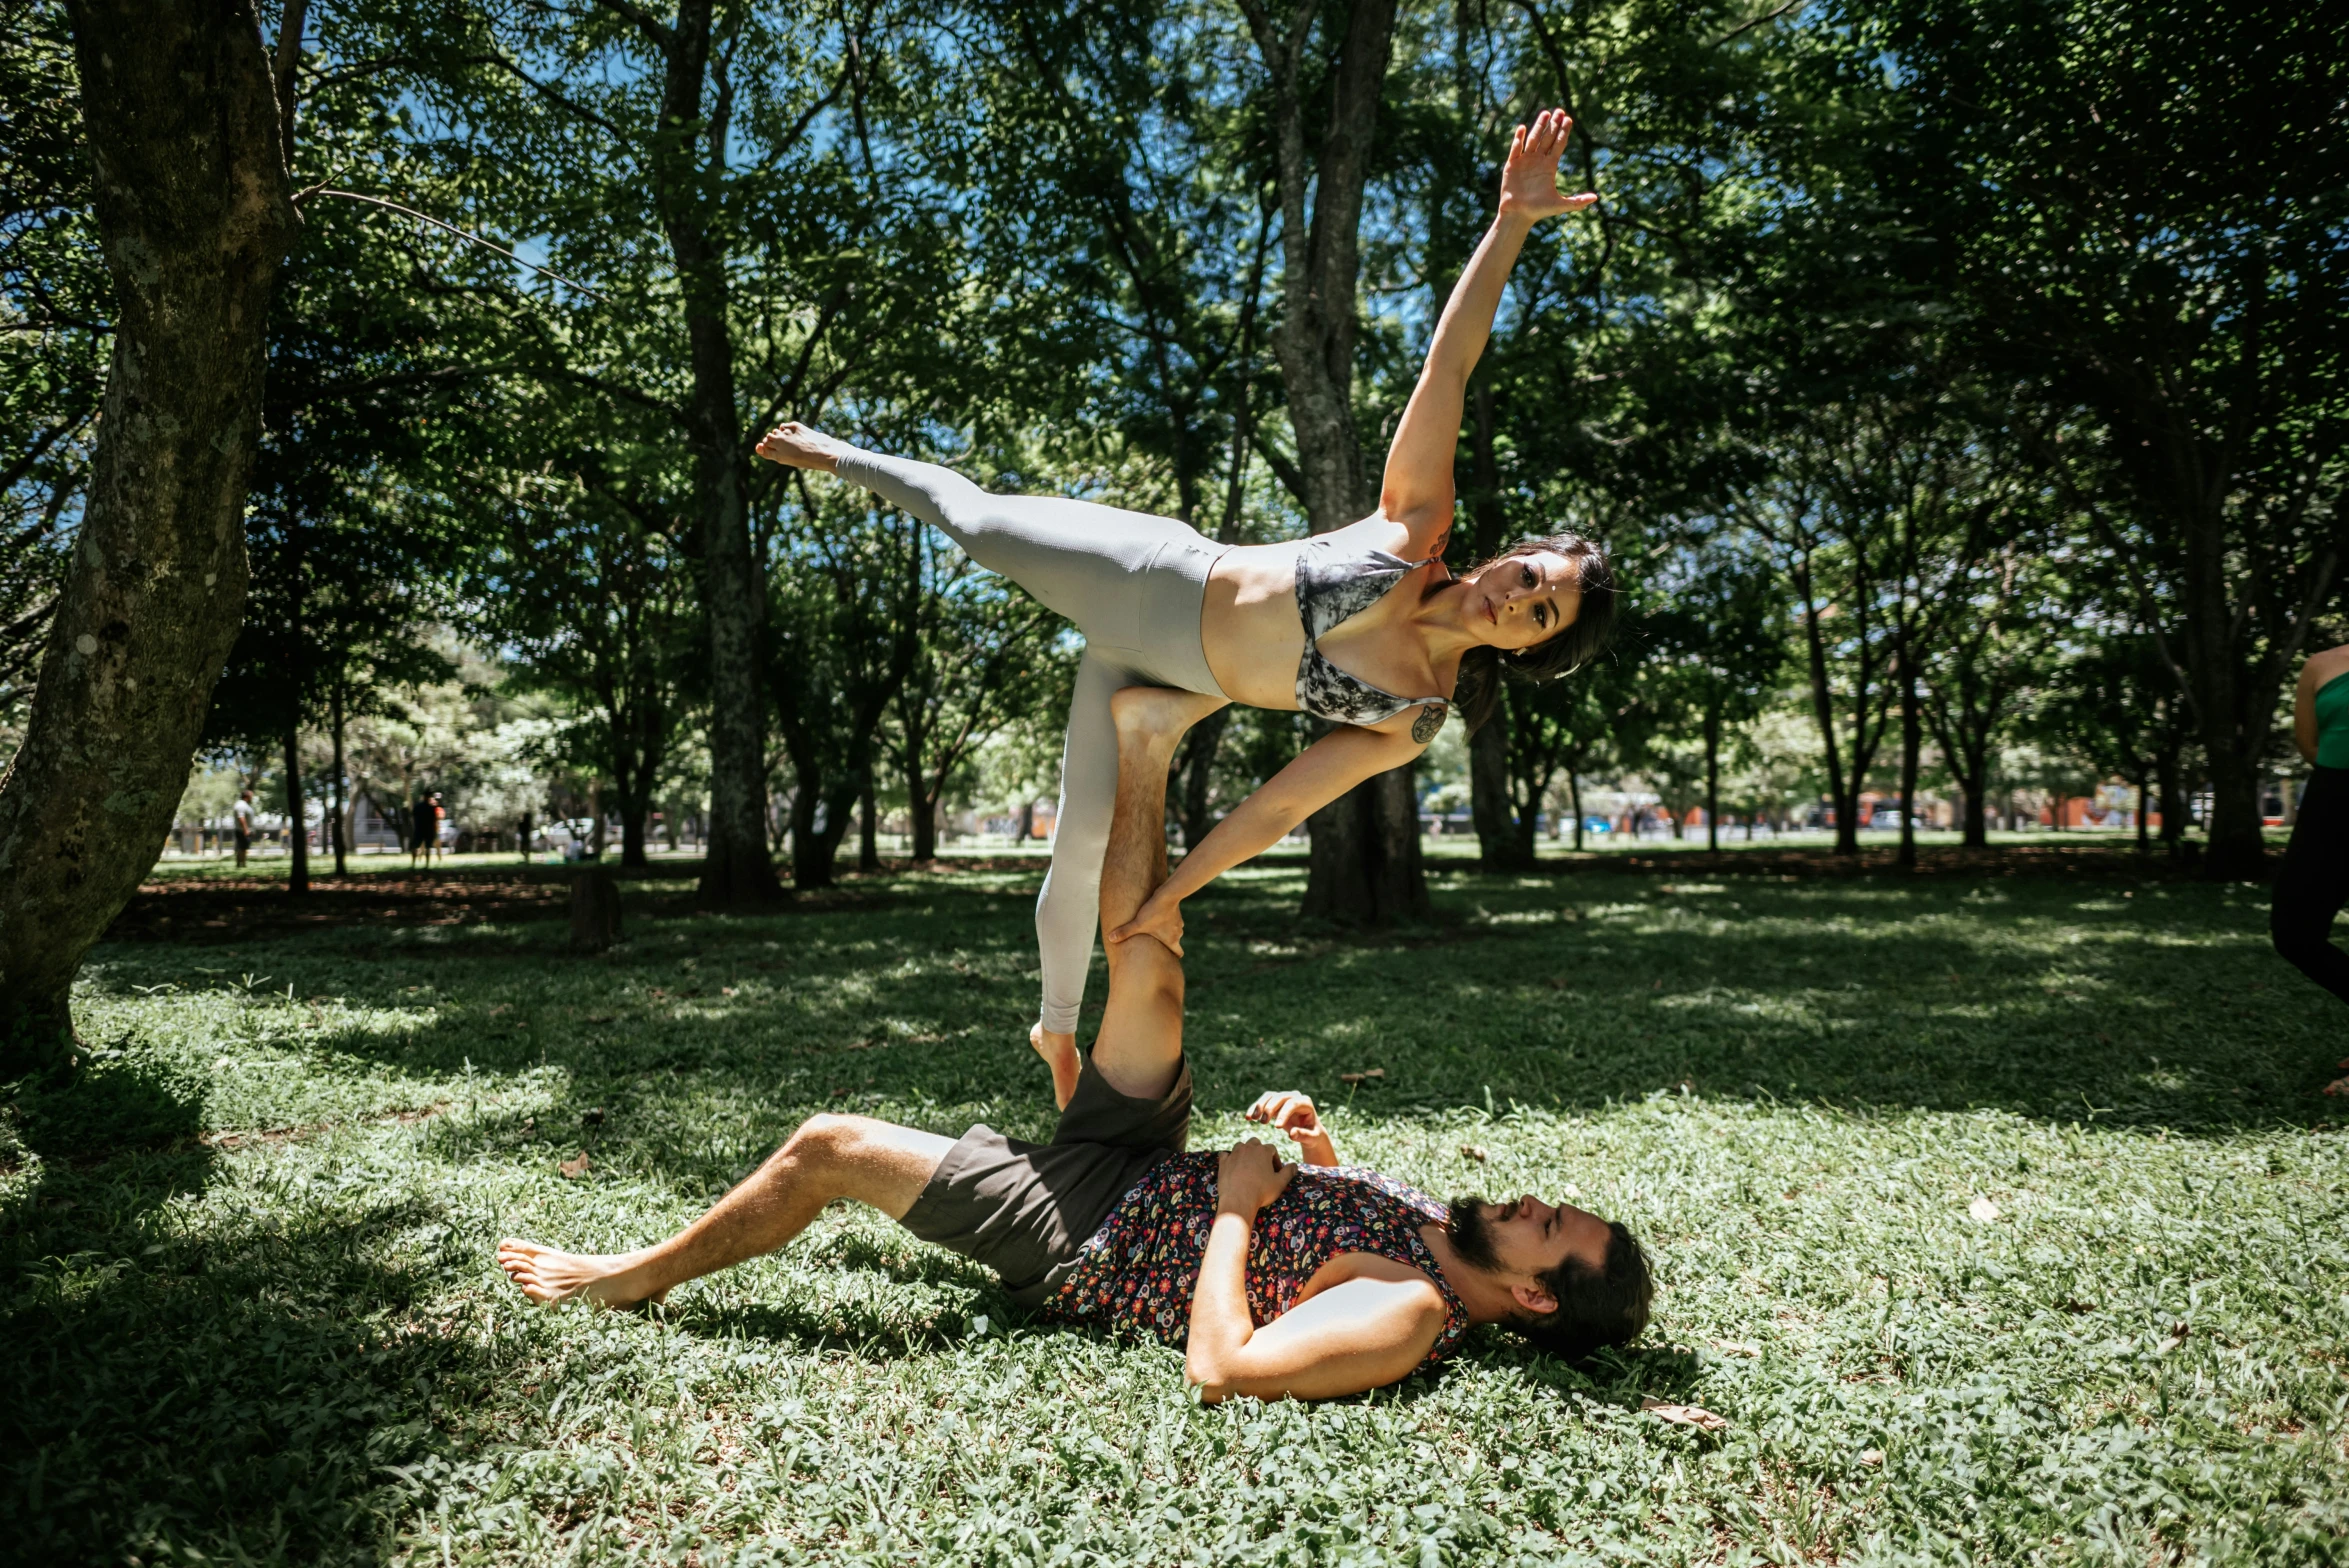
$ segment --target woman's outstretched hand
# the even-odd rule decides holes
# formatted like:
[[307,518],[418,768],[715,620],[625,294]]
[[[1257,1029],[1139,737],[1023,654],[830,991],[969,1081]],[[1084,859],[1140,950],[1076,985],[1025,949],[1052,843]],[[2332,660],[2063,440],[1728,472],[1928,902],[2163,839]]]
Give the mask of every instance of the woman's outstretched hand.
[[1517,126],[1502,177],[1499,210],[1535,220],[1590,206],[1598,200],[1596,193],[1563,194],[1558,185],[1558,168],[1573,122],[1561,108],[1539,113],[1531,126]]
[[1181,941],[1183,923],[1179,901],[1163,898],[1155,892],[1145,901],[1132,920],[1107,933],[1106,940],[1113,944],[1120,944],[1142,936],[1154,937],[1178,958],[1183,956]]

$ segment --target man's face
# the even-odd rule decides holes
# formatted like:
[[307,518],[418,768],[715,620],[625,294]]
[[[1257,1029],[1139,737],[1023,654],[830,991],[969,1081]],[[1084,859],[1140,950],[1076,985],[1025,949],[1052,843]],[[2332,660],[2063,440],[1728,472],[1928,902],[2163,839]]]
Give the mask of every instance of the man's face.
[[1525,1310],[1539,1315],[1556,1309],[1557,1301],[1538,1279],[1573,1255],[1594,1269],[1602,1269],[1612,1232],[1604,1220],[1570,1205],[1551,1205],[1529,1194],[1503,1204],[1472,1197],[1455,1198],[1449,1206],[1449,1230],[1453,1247],[1464,1262],[1500,1278],[1513,1289]]

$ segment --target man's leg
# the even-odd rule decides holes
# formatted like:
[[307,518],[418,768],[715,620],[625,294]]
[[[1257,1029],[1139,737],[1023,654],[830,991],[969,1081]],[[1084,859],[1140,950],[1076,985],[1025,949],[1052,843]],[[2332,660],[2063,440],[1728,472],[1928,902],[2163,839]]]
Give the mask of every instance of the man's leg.
[[[1166,879],[1165,798],[1169,766],[1184,732],[1198,719],[1224,705],[1224,699],[1156,687],[1126,687],[1111,698],[1119,745],[1115,811],[1102,873],[1099,910],[1102,931],[1130,921],[1150,892]],[[1180,959],[1153,937],[1108,946],[1109,986],[1103,1020],[1092,1051],[1092,1065],[1110,1088],[1133,1098],[1152,1099],[1163,1096],[1175,1081],[1182,1053],[1183,974]]]
[[806,1227],[831,1200],[850,1197],[901,1220],[955,1142],[945,1137],[861,1116],[821,1113],[802,1124],[781,1149],[687,1229],[652,1247],[621,1255],[577,1255],[518,1239],[500,1241],[499,1265],[532,1300],[551,1305],[577,1297],[619,1307],[662,1296],[677,1285],[781,1248]]

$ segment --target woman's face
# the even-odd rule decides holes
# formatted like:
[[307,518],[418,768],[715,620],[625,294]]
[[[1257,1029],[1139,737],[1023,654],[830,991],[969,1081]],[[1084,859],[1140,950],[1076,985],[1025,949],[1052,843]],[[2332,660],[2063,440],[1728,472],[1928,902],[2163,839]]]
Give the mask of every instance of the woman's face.
[[1542,643],[1578,616],[1581,599],[1578,567],[1565,555],[1545,551],[1497,558],[1463,581],[1464,613],[1485,644],[1508,651],[1523,650]]

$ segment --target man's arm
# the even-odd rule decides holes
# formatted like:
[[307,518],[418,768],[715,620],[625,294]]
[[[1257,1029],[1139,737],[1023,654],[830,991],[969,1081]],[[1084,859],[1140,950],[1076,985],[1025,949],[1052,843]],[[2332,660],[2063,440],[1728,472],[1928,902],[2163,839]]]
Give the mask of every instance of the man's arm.
[[1328,1398],[1366,1391],[1401,1379],[1418,1365],[1443,1329],[1447,1308],[1434,1284],[1417,1270],[1385,1258],[1365,1259],[1361,1275],[1322,1292],[1260,1329],[1255,1327],[1246,1301],[1245,1270],[1251,1228],[1260,1209],[1286,1187],[1296,1168],[1279,1164],[1266,1145],[1247,1139],[1219,1159],[1217,1213],[1195,1287],[1186,1353],[1186,1377],[1210,1403],[1240,1394],[1257,1398]]
[[[1383,1258],[1365,1264],[1367,1273],[1317,1294],[1260,1329],[1250,1326],[1243,1291],[1248,1228],[1237,1216],[1220,1215],[1202,1271],[1194,1306],[1185,1376],[1210,1404],[1230,1397],[1324,1399],[1360,1393],[1399,1381],[1420,1365],[1444,1328],[1448,1310],[1437,1288],[1419,1271]],[[1211,1294],[1217,1297],[1247,1330],[1244,1339],[1232,1334],[1210,1346],[1201,1343],[1201,1311]],[[1217,1257],[1228,1227],[1235,1231],[1224,1257]]]

